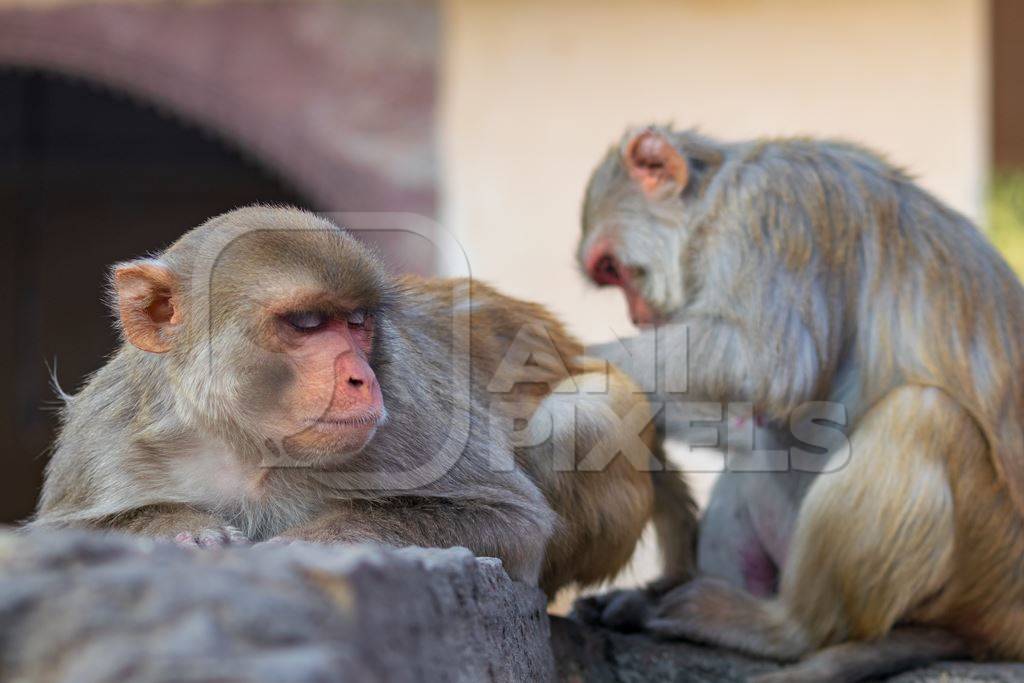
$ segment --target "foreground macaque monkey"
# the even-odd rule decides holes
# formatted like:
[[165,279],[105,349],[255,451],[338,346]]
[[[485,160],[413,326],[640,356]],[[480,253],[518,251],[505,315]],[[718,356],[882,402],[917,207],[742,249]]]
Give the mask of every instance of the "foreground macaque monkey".
[[[849,680],[884,674],[944,656],[1024,659],[1024,290],[1011,270],[974,226],[915,185],[907,176],[868,151],[848,144],[801,139],[722,143],[702,136],[653,127],[628,133],[597,168],[587,191],[580,261],[594,282],[622,287],[635,323],[663,325],[601,352],[664,400],[673,401],[748,402],[779,443],[791,444],[807,402],[830,401],[829,421],[844,423],[851,437],[814,468],[807,454],[783,451],[782,472],[728,474],[712,496],[709,513],[723,524],[701,524],[699,568],[717,567],[724,578],[703,577],[670,591],[646,615],[648,630],[783,660],[808,659],[777,674],[783,680]],[[773,564],[781,569],[776,591]]]
[[119,529],[201,545],[276,539],[323,542],[372,541],[399,545],[466,546],[479,555],[499,557],[512,578],[538,583],[551,596],[561,585],[593,583],[611,577],[626,563],[654,507],[651,413],[631,381],[602,361],[580,359],[581,347],[543,308],[504,297],[488,287],[459,280],[395,279],[363,245],[324,219],[297,210],[253,207],[221,215],[190,232],[159,256],[114,266],[112,282],[124,345],[67,405],[34,524]]

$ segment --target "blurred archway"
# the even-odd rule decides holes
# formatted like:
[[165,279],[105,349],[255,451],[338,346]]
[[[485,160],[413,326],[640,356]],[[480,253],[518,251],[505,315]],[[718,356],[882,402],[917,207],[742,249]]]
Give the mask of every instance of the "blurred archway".
[[108,265],[161,248],[208,217],[240,205],[257,201],[309,205],[302,195],[270,171],[202,129],[188,125],[127,96],[90,83],[40,71],[10,70],[0,73],[0,215],[5,217],[0,239],[0,376],[7,391],[0,393],[0,431],[5,471],[0,483],[0,521],[14,521],[32,512],[46,451],[57,423],[55,395],[49,386],[48,364],[67,391],[74,391],[118,343],[104,299]]

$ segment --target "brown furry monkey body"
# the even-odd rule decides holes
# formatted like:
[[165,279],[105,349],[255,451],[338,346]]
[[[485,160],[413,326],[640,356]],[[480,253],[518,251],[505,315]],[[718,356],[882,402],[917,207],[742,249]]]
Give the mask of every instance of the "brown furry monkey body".
[[[652,511],[650,407],[623,373],[580,357],[582,348],[545,309],[504,297],[485,285],[459,280],[394,279],[365,247],[328,221],[298,210],[252,207],[219,216],[188,233],[158,257],[116,265],[113,271],[115,306],[126,343],[67,405],[34,524],[122,529],[202,546],[242,540],[372,541],[398,545],[465,546],[478,554],[499,557],[512,577],[539,584],[550,595],[568,583],[592,583],[612,576],[624,565]],[[577,472],[577,463],[596,456],[603,467]],[[606,381],[604,393],[585,393],[585,387]]]
[[[1015,275],[976,228],[877,156],[851,144],[799,139],[723,143],[689,132],[653,127],[629,132],[598,167],[588,187],[579,260],[595,283],[622,287],[635,323],[662,327],[605,347],[598,353],[625,368],[644,388],[659,383],[660,399],[748,403],[770,424],[769,437],[793,445],[796,422],[810,401],[842,406],[850,441],[813,468],[789,458],[779,473],[727,473],[713,495],[701,537],[700,568],[728,579],[702,578],[669,592],[646,618],[649,629],[783,660],[809,659],[779,675],[786,680],[840,680],[887,673],[931,658],[963,655],[1024,659],[1024,291]],[[753,590],[744,553],[751,548],[779,566],[778,590]],[[648,352],[657,333],[660,341],[656,359]]]

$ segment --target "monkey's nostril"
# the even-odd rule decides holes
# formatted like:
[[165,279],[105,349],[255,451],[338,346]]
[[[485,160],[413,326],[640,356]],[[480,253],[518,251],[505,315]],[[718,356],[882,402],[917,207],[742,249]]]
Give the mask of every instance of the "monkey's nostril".
[[349,385],[355,388],[359,388],[364,384],[364,380],[354,377],[350,377],[348,380]]
[[592,274],[597,284],[604,285],[618,285],[622,284],[622,277],[616,260],[611,255],[606,255],[597,260],[594,266]]

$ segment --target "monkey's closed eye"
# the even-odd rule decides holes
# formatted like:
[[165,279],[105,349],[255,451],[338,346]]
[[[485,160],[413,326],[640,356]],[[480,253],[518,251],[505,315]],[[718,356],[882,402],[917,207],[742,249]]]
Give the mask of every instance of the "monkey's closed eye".
[[329,318],[325,314],[313,311],[300,311],[281,315],[282,319],[295,329],[302,332],[311,332],[323,328],[327,323]]
[[346,318],[346,321],[350,328],[361,329],[366,327],[371,317],[369,313],[363,309],[357,309],[349,313]]

